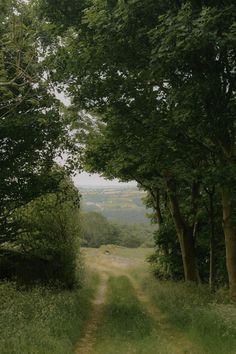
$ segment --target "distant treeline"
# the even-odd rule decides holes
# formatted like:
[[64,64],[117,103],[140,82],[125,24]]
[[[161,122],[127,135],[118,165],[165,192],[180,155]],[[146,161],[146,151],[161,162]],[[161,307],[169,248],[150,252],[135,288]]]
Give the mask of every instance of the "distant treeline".
[[136,224],[130,225],[113,223],[108,221],[106,217],[99,213],[93,212],[87,213],[81,213],[80,217],[81,223],[81,245],[85,247],[99,247],[102,245],[113,244],[131,248],[140,247],[154,247],[153,234],[153,227],[146,224]]

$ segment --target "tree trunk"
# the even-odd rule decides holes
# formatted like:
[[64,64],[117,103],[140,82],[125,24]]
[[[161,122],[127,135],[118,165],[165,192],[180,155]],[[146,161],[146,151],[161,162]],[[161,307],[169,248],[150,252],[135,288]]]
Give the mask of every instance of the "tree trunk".
[[171,212],[175,225],[180,244],[185,278],[186,281],[191,281],[198,282],[199,278],[197,268],[196,258],[195,251],[195,245],[193,233],[193,228],[189,227],[183,218],[180,212],[178,200],[176,195],[173,191],[169,189],[169,196],[171,208]]
[[214,215],[214,191],[212,191],[209,195],[210,209],[209,207],[210,223],[211,227],[210,242],[210,257],[209,264],[210,262],[209,277],[209,286],[212,291],[214,290],[215,280],[215,234]]
[[190,228],[187,228],[187,230],[185,226],[182,230],[180,230],[179,234],[180,246],[182,242],[181,250],[184,268],[185,275],[185,279],[186,281],[190,281],[199,282],[199,277],[196,264],[195,245],[195,244],[192,232]]
[[150,188],[149,191],[150,194],[152,198],[153,202],[153,207],[156,213],[157,221],[159,229],[162,223],[163,223],[163,219],[161,210],[160,201],[160,192],[158,188],[157,187],[154,189]]
[[222,196],[223,218],[223,225],[225,238],[226,250],[226,259],[228,275],[229,281],[230,295],[233,300],[236,300],[236,227],[233,221],[235,217],[233,207],[233,203],[232,194],[229,188],[223,186],[222,191]]

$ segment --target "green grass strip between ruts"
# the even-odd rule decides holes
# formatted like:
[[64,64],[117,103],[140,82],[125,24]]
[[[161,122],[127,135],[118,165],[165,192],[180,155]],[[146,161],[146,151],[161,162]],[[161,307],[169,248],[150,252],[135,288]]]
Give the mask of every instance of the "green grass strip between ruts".
[[135,291],[127,277],[123,276],[118,277],[110,277],[108,283],[107,301],[104,310],[102,322],[98,328],[94,350],[92,354],[165,354],[167,353],[158,335],[158,325],[146,312],[142,305],[137,298]]

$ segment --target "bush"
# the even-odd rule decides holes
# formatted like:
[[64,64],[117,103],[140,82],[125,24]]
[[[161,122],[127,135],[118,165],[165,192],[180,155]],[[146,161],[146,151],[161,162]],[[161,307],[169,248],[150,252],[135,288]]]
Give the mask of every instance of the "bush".
[[148,258],[149,263],[151,264],[151,268],[153,273],[157,278],[162,279],[172,279],[179,280],[184,278],[182,259],[180,247],[174,226],[172,221],[166,220],[161,226],[154,234],[156,249],[155,253]]
[[29,284],[38,283],[48,283],[68,288],[71,288],[82,283],[82,262],[79,250],[79,236],[80,232],[79,217],[79,195],[77,190],[69,179],[66,179],[61,182],[59,191],[39,198],[30,203],[25,207],[19,210],[15,216],[18,220],[22,228],[22,232],[18,237],[14,245],[18,252],[14,252],[10,248],[8,254],[3,257],[2,263],[11,270],[9,275],[16,278],[17,282]]

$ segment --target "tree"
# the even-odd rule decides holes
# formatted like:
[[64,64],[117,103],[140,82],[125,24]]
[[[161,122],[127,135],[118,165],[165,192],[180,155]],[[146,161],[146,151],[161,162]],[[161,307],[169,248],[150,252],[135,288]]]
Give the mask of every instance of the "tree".
[[[64,32],[68,45],[61,48],[55,78],[68,84],[68,92],[73,96],[75,107],[86,109],[99,119],[99,123],[86,138],[85,163],[88,170],[99,172],[110,178],[117,177],[123,180],[136,179],[147,191],[160,190],[168,195],[168,207],[173,217],[181,248],[186,280],[197,281],[196,254],[195,242],[199,224],[199,213],[204,188],[214,186],[221,191],[225,240],[230,288],[232,297],[236,297],[236,247],[235,224],[235,77],[235,5],[233,1],[179,1],[171,2],[150,0],[144,4],[140,1],[116,1],[106,2],[98,0],[88,3],[81,21],[72,27],[71,32]],[[68,40],[68,33],[73,33],[72,40]],[[67,63],[60,70],[63,62]]]
[[63,115],[59,110],[60,105],[51,92],[43,59],[45,54],[40,48],[39,38],[32,12],[31,6],[21,1],[9,1],[1,2],[0,29],[1,42],[0,51],[0,160],[1,165],[0,180],[0,242],[7,242],[12,240],[17,234],[18,225],[12,225],[12,214],[14,210],[40,195],[56,188],[60,179],[53,169],[54,159],[60,149],[65,148],[68,135],[67,130],[68,123]]
[[[150,57],[152,77],[146,80],[146,86],[142,85],[139,92],[143,89],[148,96],[153,98],[153,90],[159,93],[159,97],[156,93],[156,99],[167,105],[172,127],[189,141],[187,147],[191,147],[191,141],[195,143],[194,151],[198,145],[200,153],[204,152],[217,157],[217,171],[213,170],[214,175],[221,190],[224,219],[224,230],[226,242],[227,262],[231,295],[235,297],[236,289],[236,245],[234,212],[235,196],[235,133],[235,99],[234,95],[235,75],[235,7],[232,2],[220,3],[215,6],[209,3],[199,5],[195,2],[185,2],[175,7],[171,7],[159,18],[158,22],[151,32],[150,42],[152,47]],[[109,50],[105,51],[99,56],[100,62],[92,63],[91,77],[96,78],[94,72],[98,74],[103,78],[99,88],[104,87],[103,96],[99,97],[99,92],[95,91],[94,105],[120,107],[125,100],[127,105],[132,106],[135,95],[129,96],[130,91],[122,89],[128,80],[133,90],[141,80],[137,80],[137,76],[145,72],[141,69],[141,64],[145,67],[141,57],[143,46],[136,47],[140,50],[136,54],[133,66],[129,58],[125,61],[126,56],[118,55],[118,59],[114,58],[119,47],[121,54],[122,32],[131,18],[119,16],[115,17],[110,14],[110,20],[105,35],[97,27],[95,13],[93,8],[88,10],[86,18],[91,26],[96,30],[96,49],[106,39],[111,39],[109,46],[114,52],[113,56]],[[194,231],[194,223],[189,227],[181,214],[176,189],[176,172],[171,174],[166,181],[173,216],[182,246],[183,257],[190,257],[189,261],[194,260],[193,240],[189,233]],[[121,7],[117,6],[117,13],[129,13],[131,4]],[[137,44],[133,38],[126,32],[125,40],[128,46],[132,43],[134,48]],[[195,279],[193,263],[190,267],[190,275],[186,278]],[[120,32],[115,26],[117,17],[122,22]],[[181,150],[177,150],[180,157],[185,158]],[[199,181],[194,181],[193,190],[195,190]],[[119,90],[114,89],[114,81],[119,86]],[[113,27],[115,35],[108,31]],[[90,80],[97,89],[96,81]],[[196,162],[202,164],[203,158]],[[112,90],[112,94],[107,93],[108,89]],[[192,207],[196,210],[196,201]],[[85,86],[89,80],[86,76]],[[122,73],[125,78],[119,79]],[[97,64],[97,72],[93,68]],[[169,130],[167,136],[171,138]],[[173,140],[178,145],[178,140]],[[196,172],[200,171],[197,166]]]
[[6,259],[8,269],[14,268],[12,276],[16,276],[17,282],[30,283],[35,283],[40,282],[53,285],[59,285],[63,287],[71,288],[77,285],[81,285],[82,277],[82,264],[79,251],[80,241],[80,228],[81,228],[79,216],[80,202],[80,197],[78,189],[74,185],[63,169],[58,169],[61,174],[61,179],[56,192],[48,193],[37,198],[18,209],[14,212],[13,217],[16,222],[21,228],[21,232],[17,234],[13,243],[1,254],[3,262]]
[[171,10],[162,17],[159,24],[153,31],[152,35],[153,41],[152,64],[156,77],[165,79],[170,86],[179,108],[177,116],[180,122],[180,115],[186,121],[185,130],[188,134],[194,134],[195,139],[214,153],[217,158],[213,173],[222,197],[223,221],[226,246],[227,264],[231,294],[232,298],[236,298],[236,245],[235,210],[235,178],[236,174],[235,163],[235,85],[236,81],[235,66],[235,43],[236,33],[235,29],[236,9],[233,1],[218,2],[213,4],[207,1],[203,3],[193,2],[184,2],[177,12]]
[[88,247],[93,247],[97,248],[102,245],[111,244],[119,244],[119,234],[114,226],[108,222],[108,221],[102,214],[94,212],[87,213],[81,213],[81,233],[82,245]]
[[[102,124],[91,135],[85,157],[87,169],[102,172],[108,177],[116,176],[124,180],[135,179],[142,185],[168,188],[170,200],[182,250],[186,279],[197,281],[197,275],[193,235],[195,220],[193,216],[190,226],[184,216],[180,214],[180,208],[176,190],[177,180],[182,184],[184,173],[177,174],[183,167],[186,172],[186,166],[181,162],[177,152],[184,153],[180,143],[176,144],[179,138],[173,124],[171,106],[169,102],[165,102],[166,90],[163,83],[153,81],[149,63],[151,52],[151,44],[148,37],[148,30],[154,26],[157,16],[163,9],[163,4],[150,2],[146,7],[140,6],[139,2],[118,3],[112,8],[102,1],[95,1],[93,5],[87,8],[80,31],[80,36],[75,36],[75,40],[68,50],[61,49],[61,60],[70,63],[72,57],[74,62],[65,67],[63,74],[64,80],[68,74],[69,92],[73,94],[75,104],[100,114]],[[79,65],[76,65],[74,52],[80,46]],[[185,161],[190,160],[191,166],[194,159],[189,150]],[[142,18],[142,23],[136,22],[137,18]],[[191,207],[191,211],[196,214],[196,208]],[[61,74],[59,69],[56,78]],[[162,151],[166,153],[165,159]],[[193,177],[191,181],[196,184]],[[102,28],[106,29],[105,33]]]

